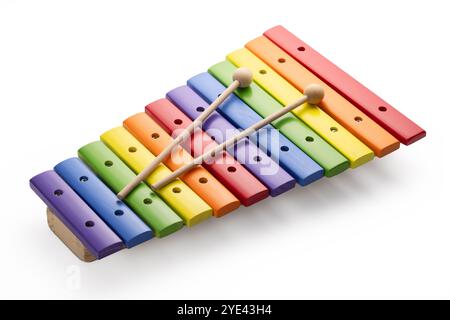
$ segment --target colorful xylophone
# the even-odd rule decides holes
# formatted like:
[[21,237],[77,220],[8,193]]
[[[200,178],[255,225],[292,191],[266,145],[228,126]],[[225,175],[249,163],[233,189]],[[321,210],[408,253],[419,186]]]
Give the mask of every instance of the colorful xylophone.
[[[185,226],[192,226],[212,216],[220,217],[236,209],[241,205],[250,206],[270,196],[277,196],[293,188],[298,183],[303,187],[325,176],[332,177],[349,168],[355,168],[377,157],[382,157],[398,149],[401,143],[408,145],[425,136],[424,130],[284,28],[278,25],[227,56],[227,60],[214,65],[207,71],[188,79],[187,84],[169,91],[166,97],[147,105],[144,112],[133,115],[124,121],[122,126],[114,128],[102,134],[99,139],[78,149],[78,158],[70,158],[59,163],[53,169],[37,175],[30,180],[31,187],[47,206],[47,218],[50,229],[84,262],[100,259],[124,248],[130,248],[155,237],[164,237]],[[306,86],[312,83],[321,84],[326,94],[318,105],[304,104],[223,151],[211,161],[204,162],[157,190],[151,186],[215,146],[302,97]],[[232,83],[234,73],[239,66],[249,68],[253,74],[253,81],[248,88],[239,88],[219,106],[185,142],[179,146],[143,181],[121,200],[116,195],[143,170]]]

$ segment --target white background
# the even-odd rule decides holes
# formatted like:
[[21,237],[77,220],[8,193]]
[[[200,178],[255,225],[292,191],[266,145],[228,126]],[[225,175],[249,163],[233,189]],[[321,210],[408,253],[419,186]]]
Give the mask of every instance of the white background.
[[[449,34],[450,26],[448,1],[225,1],[2,1],[0,7],[1,216],[0,298],[293,298],[450,298],[449,143]],[[282,24],[426,129],[429,136],[415,144],[331,179],[323,179],[312,185],[237,211],[222,219],[212,219],[191,229],[187,228],[163,240],[156,240],[91,264],[79,262],[46,227],[45,204],[29,189],[28,181],[32,176],[75,154],[78,147],[98,138],[101,133],[120,124],[123,119],[142,110],[144,106],[223,58],[227,54],[276,24]]]

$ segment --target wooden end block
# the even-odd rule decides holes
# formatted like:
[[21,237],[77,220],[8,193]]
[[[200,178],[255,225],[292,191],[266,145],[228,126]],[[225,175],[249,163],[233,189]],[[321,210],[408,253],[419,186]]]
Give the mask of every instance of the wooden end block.
[[49,227],[53,232],[73,253],[81,260],[85,262],[91,262],[96,260],[95,256],[89,252],[89,251],[81,242],[65,225],[48,207],[47,210],[47,220]]

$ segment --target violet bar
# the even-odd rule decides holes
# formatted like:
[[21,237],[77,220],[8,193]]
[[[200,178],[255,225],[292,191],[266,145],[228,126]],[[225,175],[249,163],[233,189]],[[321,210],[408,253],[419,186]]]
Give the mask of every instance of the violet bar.
[[69,186],[56,172],[50,170],[37,175],[30,180],[30,185],[33,190],[46,204],[50,209],[96,258],[100,259],[118,251],[125,247],[121,240],[100,218]]

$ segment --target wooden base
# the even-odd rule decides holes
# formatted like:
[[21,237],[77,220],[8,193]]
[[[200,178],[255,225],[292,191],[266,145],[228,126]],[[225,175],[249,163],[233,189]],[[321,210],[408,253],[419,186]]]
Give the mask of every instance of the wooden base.
[[48,207],[47,209],[47,220],[49,227],[53,232],[73,253],[81,260],[85,262],[92,262],[96,259],[81,242],[65,225]]

